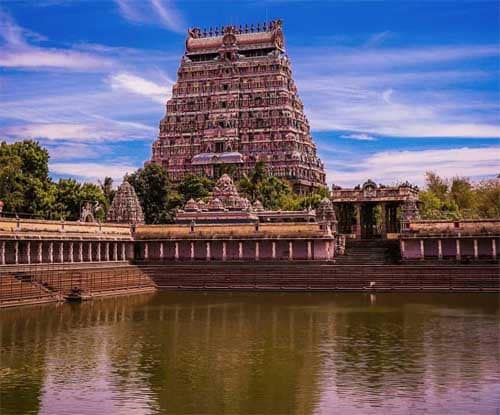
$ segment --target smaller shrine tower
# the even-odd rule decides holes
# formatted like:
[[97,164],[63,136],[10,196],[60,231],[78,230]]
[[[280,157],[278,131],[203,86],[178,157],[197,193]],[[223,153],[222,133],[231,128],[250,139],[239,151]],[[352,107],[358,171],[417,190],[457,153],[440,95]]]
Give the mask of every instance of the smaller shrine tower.
[[144,214],[138,198],[132,185],[127,181],[125,176],[122,184],[119,186],[115,196],[107,213],[107,221],[110,222],[136,224],[144,223]]

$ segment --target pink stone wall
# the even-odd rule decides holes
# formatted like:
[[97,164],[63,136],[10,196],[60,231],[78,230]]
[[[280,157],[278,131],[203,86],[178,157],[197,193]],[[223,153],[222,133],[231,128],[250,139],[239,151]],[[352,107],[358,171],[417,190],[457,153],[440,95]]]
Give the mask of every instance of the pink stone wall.
[[205,260],[206,258],[206,242],[204,241],[196,241],[194,244],[194,258],[197,260]]
[[222,241],[212,241],[211,244],[211,258],[215,260],[222,260],[223,252],[223,245]]
[[294,259],[299,260],[306,260],[307,258],[307,241],[299,240],[293,242],[293,253]]
[[492,253],[492,246],[491,239],[478,239],[478,251],[479,257],[491,257]]
[[190,259],[191,245],[189,241],[179,241],[179,259]]
[[410,259],[416,259],[421,258],[420,249],[420,240],[414,239],[416,240],[405,240],[405,258]]
[[276,259],[281,260],[290,258],[289,257],[289,248],[288,241],[286,240],[279,240],[277,241],[276,242]]
[[425,257],[433,257],[437,258],[438,256],[438,239],[427,239],[429,240],[424,240],[424,253]]
[[443,258],[452,258],[456,257],[456,240],[454,239],[442,239],[442,244]]
[[175,242],[165,242],[164,245],[164,258],[167,260],[171,260],[175,259]]
[[315,240],[313,244],[313,255],[314,259],[321,260],[327,260],[328,258],[327,241],[321,240]]
[[255,260],[255,254],[256,250],[255,245],[255,241],[251,240],[249,241],[243,241],[243,259],[248,260]]
[[260,259],[265,260],[271,260],[272,258],[272,241],[264,240],[260,242]]
[[227,242],[227,259],[230,260],[237,260],[238,258],[238,241],[234,241],[232,240]]
[[474,254],[473,241],[472,239],[465,239],[465,238],[460,240],[460,244],[461,256],[464,257],[473,257]]

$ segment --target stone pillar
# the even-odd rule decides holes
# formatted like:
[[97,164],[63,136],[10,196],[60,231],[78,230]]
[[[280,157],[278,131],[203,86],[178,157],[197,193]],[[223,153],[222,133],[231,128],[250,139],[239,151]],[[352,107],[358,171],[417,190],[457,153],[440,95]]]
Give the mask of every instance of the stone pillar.
[[226,261],[227,259],[227,243],[228,242],[224,241],[222,243],[222,261]]
[[255,244],[255,260],[258,261],[259,261],[260,257],[260,245],[258,241],[256,241]]
[[145,242],[144,245],[144,258],[146,261],[149,257],[149,246],[148,242]]
[[177,242],[175,242],[175,251],[174,256],[175,260],[178,260],[179,258],[179,243]]
[[160,242],[160,246],[159,247],[160,251],[159,256],[160,254],[160,260],[163,260],[164,258],[164,242]]
[[475,239],[473,241],[473,247],[474,259],[478,259],[479,255],[478,254],[478,241],[479,240]]
[[381,234],[384,239],[387,235],[388,224],[387,222],[388,210],[385,202],[380,204],[381,208]]
[[5,248],[6,244],[5,241],[2,241],[0,244],[0,265],[5,265]]
[[89,262],[92,262],[93,261],[92,242],[89,241],[88,248],[88,254]]
[[405,241],[403,240],[401,240],[400,243],[401,257],[404,259],[406,257],[405,254]]
[[206,244],[206,260],[209,261],[211,260],[211,245],[209,241],[207,241]]
[[59,245],[59,258],[61,263],[64,263],[64,243],[62,240],[61,243]]
[[127,243],[123,242],[121,244],[121,260],[124,261],[126,260],[126,244]]
[[420,255],[421,259],[424,259],[425,257],[424,240],[422,238],[420,241]]
[[101,249],[101,243],[102,245],[101,241],[98,241],[97,244],[98,244],[97,247],[97,261],[101,261],[102,256]]
[[289,251],[289,260],[293,260],[293,241],[289,241],[288,245]]
[[38,258],[37,262],[41,264],[42,262],[43,264],[43,242],[41,241],[39,241],[37,249],[37,258]]
[[19,262],[19,242],[17,241],[15,241],[14,248],[15,264],[18,264]]
[[492,258],[495,260],[497,256],[497,252],[496,239],[494,238],[493,237],[491,241],[492,249]]
[[243,244],[240,240],[240,242],[238,242],[238,259],[241,260],[243,259]]
[[27,241],[26,252],[26,260],[27,264],[30,264],[31,262],[31,241]]
[[110,259],[110,244],[111,243],[107,242],[105,244],[105,261],[109,261]]
[[83,256],[83,242],[80,241],[78,244],[78,260],[79,262],[83,262],[84,261]]
[[276,242],[274,241],[272,241],[272,259],[276,259]]
[[73,252],[74,246],[74,244],[71,240],[69,247],[69,260],[72,264],[74,261],[74,256]]
[[308,260],[312,260],[312,241],[307,241],[307,258]]
[[357,238],[361,238],[361,204],[357,204],[355,205],[356,219],[356,236]]
[[113,242],[113,261],[118,261],[118,244],[117,242]]
[[441,259],[443,258],[442,245],[442,240],[440,239],[437,240],[438,248],[438,258]]
[[53,248],[53,244],[52,240],[49,244],[49,262],[52,263],[54,262],[54,257],[53,253],[54,255]]
[[458,237],[456,240],[456,260],[461,260],[461,255],[460,244],[460,240]]
[[195,245],[193,241],[190,244],[190,259],[193,260],[194,260],[195,256]]

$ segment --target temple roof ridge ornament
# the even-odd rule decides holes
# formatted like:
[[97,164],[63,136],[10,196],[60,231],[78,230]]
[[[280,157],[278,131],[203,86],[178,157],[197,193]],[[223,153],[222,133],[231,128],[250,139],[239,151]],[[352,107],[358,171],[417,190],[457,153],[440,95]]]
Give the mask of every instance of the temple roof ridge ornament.
[[239,25],[227,24],[212,28],[213,27],[205,28],[193,27],[188,29],[188,36],[194,38],[219,37],[229,33],[236,34],[261,33],[270,32],[282,27],[283,20],[279,19],[266,21],[262,24],[258,23],[256,25],[252,24]]

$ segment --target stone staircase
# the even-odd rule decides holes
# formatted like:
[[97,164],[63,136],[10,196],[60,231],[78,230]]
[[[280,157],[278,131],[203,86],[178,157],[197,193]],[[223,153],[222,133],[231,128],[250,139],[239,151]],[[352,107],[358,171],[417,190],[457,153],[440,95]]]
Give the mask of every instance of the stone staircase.
[[377,240],[347,240],[346,245],[345,254],[341,256],[336,257],[336,264],[341,265],[384,265],[384,264],[397,262],[399,254],[399,248],[397,242],[393,241]]

